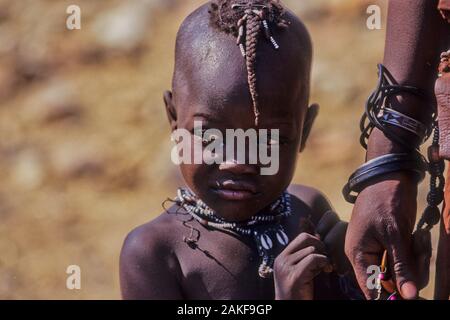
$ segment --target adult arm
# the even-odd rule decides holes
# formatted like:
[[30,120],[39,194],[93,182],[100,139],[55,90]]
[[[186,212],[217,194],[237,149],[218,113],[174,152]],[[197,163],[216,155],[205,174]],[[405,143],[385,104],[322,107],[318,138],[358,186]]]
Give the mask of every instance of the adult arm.
[[[386,248],[389,256],[390,267],[402,296],[407,299],[417,298],[417,272],[414,267],[412,252],[412,233],[416,217],[417,205],[417,184],[411,174],[404,172],[396,172],[379,178],[361,192],[355,204],[346,237],[346,252],[355,270],[358,281],[367,298],[374,298],[377,290],[368,290],[366,283],[368,275],[367,268],[371,265],[379,265],[382,253]],[[432,111],[433,91],[440,51],[448,36],[444,32],[444,21],[437,10],[438,0],[396,0],[389,2],[384,64],[400,85],[414,86],[422,90],[429,97],[428,101],[406,93],[401,94],[390,101],[392,107],[401,112],[429,124]],[[389,153],[404,152],[404,148],[386,138],[383,133],[375,128],[369,140],[367,160]],[[404,133],[397,129],[399,135]]]

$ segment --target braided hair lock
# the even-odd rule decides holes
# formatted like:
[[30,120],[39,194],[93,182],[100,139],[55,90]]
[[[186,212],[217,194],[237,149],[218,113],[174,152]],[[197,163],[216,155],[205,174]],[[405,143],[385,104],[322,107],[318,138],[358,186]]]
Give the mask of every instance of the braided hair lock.
[[255,125],[258,126],[260,113],[258,99],[256,69],[257,51],[258,40],[262,32],[267,42],[271,43],[275,50],[279,50],[279,45],[273,37],[269,26],[274,25],[278,28],[284,29],[288,27],[288,23],[283,19],[284,9],[278,0],[216,0],[211,3],[210,14],[212,25],[222,31],[231,34],[237,38],[237,43],[245,60],[247,72],[249,89],[253,105],[253,111],[255,115]]

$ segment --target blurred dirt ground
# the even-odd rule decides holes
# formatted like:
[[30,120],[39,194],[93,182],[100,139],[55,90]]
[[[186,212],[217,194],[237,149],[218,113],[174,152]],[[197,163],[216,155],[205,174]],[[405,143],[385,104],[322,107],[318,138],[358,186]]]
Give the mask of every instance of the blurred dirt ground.
[[[170,161],[171,142],[162,101],[162,91],[170,87],[176,31],[184,17],[205,1],[193,0],[77,0],[0,0],[0,299],[120,299],[118,276],[119,252],[125,235],[134,227],[147,221],[162,212],[161,202],[173,194],[181,180],[176,168]],[[341,189],[352,170],[363,161],[363,152],[358,143],[358,121],[366,98],[376,83],[376,63],[382,61],[386,0],[284,0],[286,4],[302,18],[310,30],[315,47],[312,101],[322,104],[321,112],[305,152],[300,159],[294,182],[312,185],[327,194],[341,216],[348,220],[352,208],[342,199]],[[369,4],[379,4],[383,9],[383,30],[370,31],[366,27],[366,9]],[[66,290],[66,267],[72,264],[80,265],[82,272],[82,290]],[[71,3],[81,6],[82,30],[66,30],[66,9]],[[432,282],[423,295],[431,299]]]

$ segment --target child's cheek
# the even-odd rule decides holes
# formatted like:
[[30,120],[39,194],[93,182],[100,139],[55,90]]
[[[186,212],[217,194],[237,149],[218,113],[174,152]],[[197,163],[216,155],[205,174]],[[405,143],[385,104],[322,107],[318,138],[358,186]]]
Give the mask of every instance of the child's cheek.
[[271,177],[263,177],[264,179],[268,179],[272,180],[272,183],[276,181],[278,185],[283,185],[287,187],[290,184],[295,172],[297,159],[298,155],[297,149],[291,146],[280,147],[279,162],[279,168],[277,174]]
[[180,170],[185,181],[188,186],[194,191],[198,192],[207,188],[208,186],[208,179],[211,175],[211,170],[212,170],[211,166],[204,164],[180,164]]

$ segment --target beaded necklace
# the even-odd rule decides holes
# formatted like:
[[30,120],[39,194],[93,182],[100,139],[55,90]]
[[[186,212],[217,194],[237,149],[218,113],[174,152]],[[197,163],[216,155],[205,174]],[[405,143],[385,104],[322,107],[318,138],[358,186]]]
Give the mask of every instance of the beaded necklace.
[[177,197],[175,203],[186,210],[193,218],[203,225],[209,227],[222,231],[234,233],[239,235],[253,237],[257,247],[258,253],[261,258],[261,262],[258,271],[260,278],[269,278],[273,272],[273,266],[276,252],[280,252],[289,243],[289,239],[281,223],[287,217],[292,216],[290,193],[285,192],[272,204],[270,205],[268,214],[252,216],[250,219],[244,222],[229,222],[220,217],[190,190],[185,188],[179,188],[177,192]]

